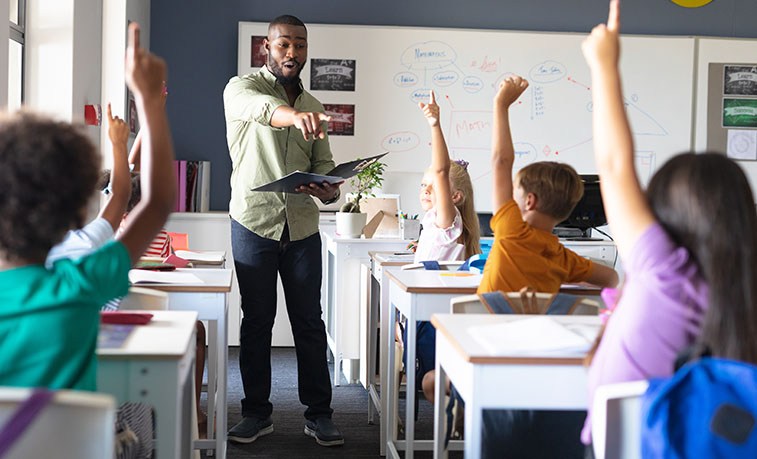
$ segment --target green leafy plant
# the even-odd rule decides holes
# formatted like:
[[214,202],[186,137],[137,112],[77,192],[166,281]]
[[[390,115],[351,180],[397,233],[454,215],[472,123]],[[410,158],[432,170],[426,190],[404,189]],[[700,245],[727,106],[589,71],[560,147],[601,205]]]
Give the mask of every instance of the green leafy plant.
[[381,186],[383,182],[382,175],[387,165],[379,161],[374,161],[353,177],[350,182],[354,192],[353,198],[342,205],[339,212],[360,213],[360,200],[365,197],[369,196],[371,197],[375,196],[372,192],[373,189]]

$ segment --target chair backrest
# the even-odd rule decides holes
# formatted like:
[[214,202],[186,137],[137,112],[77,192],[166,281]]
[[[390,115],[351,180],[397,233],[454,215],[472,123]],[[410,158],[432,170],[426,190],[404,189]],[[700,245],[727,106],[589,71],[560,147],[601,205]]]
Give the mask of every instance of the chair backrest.
[[648,386],[647,381],[633,381],[599,386],[595,391],[592,413],[592,439],[595,458],[634,459],[641,457],[641,425],[642,397]]
[[[482,303],[478,295],[474,294],[453,298],[451,301],[451,313],[484,314],[490,312],[488,308]],[[572,315],[599,315],[600,303],[592,299],[583,298],[574,309]],[[554,295],[548,293],[536,292],[534,295],[538,301],[546,301]],[[520,299],[520,292],[509,292],[505,294],[507,298],[516,301]]]
[[[53,458],[101,459],[114,457],[115,400],[111,395],[80,391],[60,390],[16,442],[4,459]],[[19,405],[31,395],[32,390],[27,388],[16,388],[0,387],[0,425],[4,425],[13,414]]]
[[[456,271],[463,263],[463,261],[438,261],[439,268],[443,271]],[[412,263],[410,264],[402,265],[401,268],[403,270],[424,270],[425,268],[424,263]]]
[[168,310],[168,293],[148,288],[134,287],[130,287],[128,295],[122,299],[119,305],[119,310]]

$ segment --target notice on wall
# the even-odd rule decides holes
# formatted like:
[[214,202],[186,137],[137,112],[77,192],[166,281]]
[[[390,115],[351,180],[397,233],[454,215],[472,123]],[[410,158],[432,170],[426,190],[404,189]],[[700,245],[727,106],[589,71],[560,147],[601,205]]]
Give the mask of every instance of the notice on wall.
[[310,90],[340,91],[355,91],[356,69],[356,60],[334,59],[311,59]]
[[332,117],[331,121],[328,122],[328,135],[354,136],[355,112],[355,105],[349,104],[324,104],[326,114]]
[[730,95],[757,96],[757,66],[748,66],[724,65],[724,95]]
[[757,128],[757,99],[735,99],[725,98],[723,101],[723,110],[722,123],[723,127],[740,127]]
[[266,52],[264,46],[264,40],[268,37],[262,36],[251,36],[251,67],[262,67],[266,62]]
[[727,156],[730,158],[738,160],[757,160],[757,130],[744,130],[728,129]]

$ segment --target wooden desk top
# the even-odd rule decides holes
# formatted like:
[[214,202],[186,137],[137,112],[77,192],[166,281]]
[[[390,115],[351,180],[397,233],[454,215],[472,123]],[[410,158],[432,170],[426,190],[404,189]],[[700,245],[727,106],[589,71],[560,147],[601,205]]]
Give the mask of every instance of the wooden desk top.
[[407,252],[377,251],[369,251],[368,254],[378,265],[386,267],[387,266],[401,266],[413,263],[414,259],[414,254]]
[[190,268],[181,268],[174,272],[185,272],[190,273],[200,278],[204,282],[200,284],[179,284],[157,283],[141,283],[135,284],[136,286],[168,292],[206,292],[227,293],[231,291],[233,272],[231,269],[212,269]]
[[176,359],[182,357],[193,339],[198,314],[194,311],[169,311],[151,310],[149,311],[128,311],[132,312],[143,312],[153,314],[151,322],[145,325],[136,325],[120,348],[98,348],[96,352],[99,359],[127,359],[136,357],[162,359]]
[[468,283],[475,282],[475,285],[450,285],[443,283],[441,273],[454,273],[449,271],[428,271],[419,269],[415,270],[397,270],[389,271],[385,274],[406,292],[411,293],[442,294],[475,294],[482,275],[476,275],[457,278],[451,277],[449,279],[459,279],[468,280]]
[[[461,285],[453,285],[456,283],[451,281],[446,284],[443,281],[443,277],[439,275],[442,271],[429,271],[418,269],[416,270],[407,270],[387,272],[387,276],[401,287],[405,291],[411,293],[435,293],[446,294],[450,293],[471,294],[477,293],[478,286],[462,285],[465,281],[466,277],[454,278]],[[564,284],[560,289],[560,293],[565,293],[574,295],[591,296],[599,296],[602,288],[589,285]],[[480,284],[481,275],[473,275],[471,279],[478,279]]]
[[[536,356],[517,356],[493,355],[485,348],[467,331],[469,327],[521,320],[535,316],[529,315],[451,314],[434,314],[431,320],[432,324],[448,339],[466,361],[479,364],[559,365],[581,365],[585,356],[576,357],[575,355],[563,357],[552,355],[542,357]],[[565,316],[551,315],[550,318],[564,324],[575,324],[595,326],[598,335],[601,326],[601,319],[597,316]]]
[[396,243],[404,247],[413,241],[409,239],[402,239],[398,237],[390,238],[350,238],[338,236],[332,231],[322,231],[323,236],[332,241],[339,243],[361,244],[380,243]]

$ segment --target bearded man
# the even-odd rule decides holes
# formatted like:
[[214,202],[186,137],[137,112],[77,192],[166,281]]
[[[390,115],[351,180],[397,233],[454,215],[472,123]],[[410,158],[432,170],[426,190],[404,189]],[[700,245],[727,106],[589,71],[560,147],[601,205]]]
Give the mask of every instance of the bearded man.
[[285,14],[270,22],[264,47],[267,54],[266,63],[258,72],[232,78],[223,92],[228,146],[232,161],[230,214],[233,257],[241,295],[242,320],[240,338],[240,368],[245,396],[242,400],[242,420],[228,432],[228,439],[236,442],[249,443],[273,431],[271,392],[271,340],[276,308],[276,276],[280,274],[296,348],[299,400],[306,406],[304,431],[323,446],[343,445],[343,436],[331,420],[332,391],[326,357],[326,332],[321,316],[320,292],[322,271],[320,236],[318,230],[319,212],[312,196],[327,204],[339,199],[339,185],[313,183],[299,188],[300,193],[256,192],[250,190],[298,170],[324,175],[334,167],[327,135],[327,120],[323,105],[303,88],[300,75],[307,59],[307,31],[303,21]]

